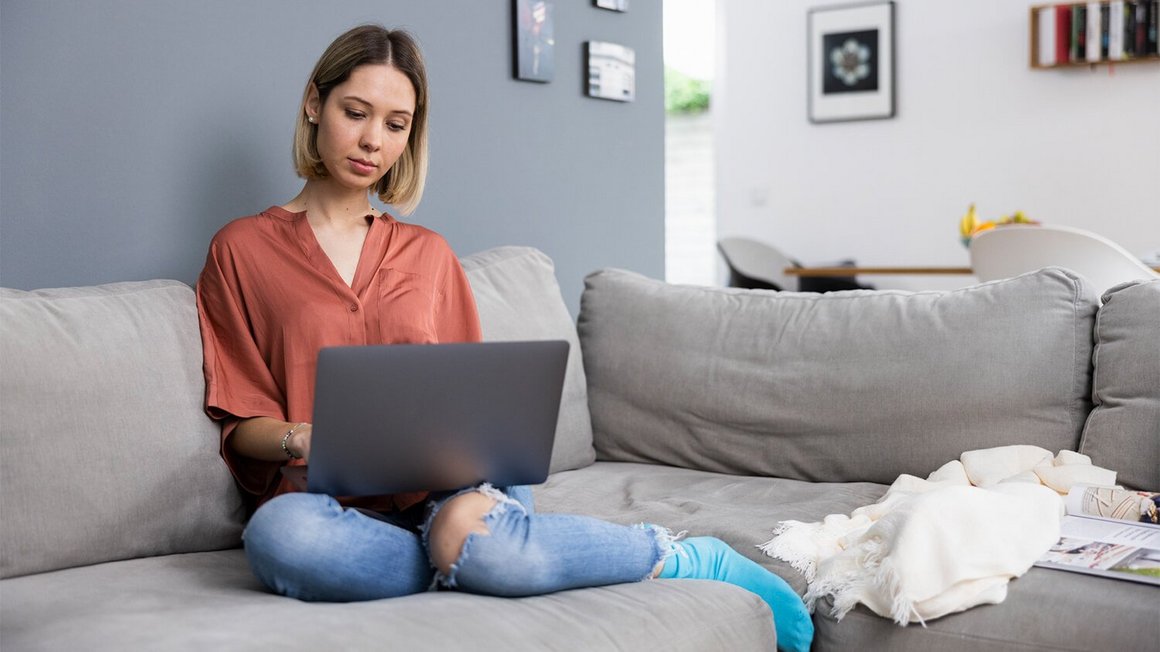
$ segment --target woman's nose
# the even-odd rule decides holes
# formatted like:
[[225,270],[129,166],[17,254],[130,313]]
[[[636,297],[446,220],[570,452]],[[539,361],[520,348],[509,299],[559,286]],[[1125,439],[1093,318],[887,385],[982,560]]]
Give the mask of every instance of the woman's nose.
[[379,150],[381,146],[382,135],[380,130],[371,124],[368,129],[364,129],[360,142],[360,146],[366,151],[371,152],[375,152]]

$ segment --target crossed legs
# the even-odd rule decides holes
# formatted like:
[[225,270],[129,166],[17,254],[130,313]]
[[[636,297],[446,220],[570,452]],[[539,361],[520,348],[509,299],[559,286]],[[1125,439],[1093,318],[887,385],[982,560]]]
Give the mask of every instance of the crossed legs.
[[281,495],[262,506],[253,516],[244,534],[246,552],[256,576],[275,592],[305,600],[343,602],[401,596],[424,591],[435,583],[471,592],[511,596],[536,595],[565,589],[636,581],[653,575],[667,550],[653,530],[621,526],[590,517],[558,514],[535,514],[529,487],[511,487],[505,492],[486,486],[435,499],[423,524],[370,516],[357,510],[345,509],[329,496],[299,493]]
[[567,589],[632,582],[651,577],[719,580],[735,584],[760,596],[773,610],[779,649],[808,650],[814,633],[810,617],[798,595],[784,581],[715,538],[701,537],[675,542],[666,529],[650,526],[626,527],[586,516],[534,513],[529,487],[509,487],[505,493],[486,485],[434,500],[422,525],[377,518],[342,507],[330,497],[307,494],[288,494],[271,500],[256,512],[245,532],[246,551],[255,574],[272,590],[298,599],[341,602],[393,597],[425,591],[435,583],[473,593],[512,597],[544,594]]

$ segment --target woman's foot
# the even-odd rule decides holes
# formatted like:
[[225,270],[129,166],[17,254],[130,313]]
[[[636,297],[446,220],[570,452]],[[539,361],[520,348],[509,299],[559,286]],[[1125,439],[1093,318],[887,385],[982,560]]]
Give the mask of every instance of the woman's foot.
[[718,580],[733,584],[758,595],[769,605],[774,615],[778,649],[796,652],[808,652],[813,638],[814,626],[801,598],[784,580],[734,550],[721,540],[710,537],[696,537],[674,542],[675,552],[666,559],[658,577],[662,578]]

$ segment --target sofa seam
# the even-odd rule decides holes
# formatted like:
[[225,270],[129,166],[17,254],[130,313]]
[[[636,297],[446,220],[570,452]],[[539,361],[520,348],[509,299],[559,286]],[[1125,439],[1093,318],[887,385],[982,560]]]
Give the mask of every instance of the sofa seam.
[[[554,263],[548,256],[541,251],[533,247],[525,246],[509,246],[508,250],[515,250],[519,252],[518,256],[497,257],[493,260],[488,261],[472,260],[470,265],[471,271],[488,269],[497,266],[507,264],[511,262],[525,258],[545,258],[554,271]],[[465,268],[465,272],[469,270]]]
[[[5,300],[26,301],[32,300],[53,301],[86,300],[96,298],[123,297],[161,290],[180,289],[192,291],[193,287],[181,281],[170,279],[157,279],[167,281],[164,285],[156,285],[146,288],[137,288],[109,293],[91,294],[80,296],[52,296],[37,293],[46,290],[71,289],[83,289],[89,287],[102,287],[101,285],[91,286],[78,286],[55,288],[43,288],[35,290],[19,290],[28,294],[21,296],[7,296],[2,298]],[[142,281],[132,282],[120,282],[121,283],[149,283],[149,281]]]
[[[826,293],[801,292],[698,285],[672,284],[666,281],[649,277],[640,273],[613,267],[607,267],[590,272],[585,279],[610,273],[653,284],[669,285],[701,293],[718,293],[724,289],[732,294],[769,295],[774,293],[784,300],[811,301],[849,299],[861,299],[877,296],[898,296],[902,297],[921,296],[941,296],[960,293],[964,294],[977,292],[1026,277],[1055,275],[1059,268],[1045,268],[1049,272],[1045,275],[1042,269],[1010,278],[997,280],[949,290],[923,290],[915,291],[895,289],[867,290],[848,290]],[[1072,283],[1074,294],[1077,298],[1072,302],[1078,305],[1078,285],[1070,274],[1059,274]]]
[[1093,418],[1103,407],[1103,403],[1097,389],[1099,385],[1098,381],[1100,372],[1099,357],[1102,340],[1100,336],[1100,323],[1107,305],[1113,300],[1115,295],[1107,295],[1107,300],[1097,310],[1093,323],[1092,335],[1091,374],[1091,394],[1092,408],[1085,419],[1076,451],[1084,455],[1088,441],[1088,437]]
[[[1070,278],[1073,292],[1073,344],[1072,349],[1073,355],[1072,368],[1073,378],[1072,405],[1070,410],[1071,416],[1072,432],[1078,431],[1078,437],[1074,444],[1075,450],[1079,451],[1082,444],[1083,430],[1086,424],[1087,415],[1083,410],[1083,401],[1088,392],[1079,392],[1085,374],[1080,371],[1078,350],[1081,332],[1080,321],[1080,304],[1083,298],[1082,294],[1083,282]],[[1087,337],[1089,342],[1093,341],[1094,318],[1089,327]],[[1092,360],[1090,353],[1084,365],[1092,365]],[[1092,379],[1094,388],[1094,369]]]

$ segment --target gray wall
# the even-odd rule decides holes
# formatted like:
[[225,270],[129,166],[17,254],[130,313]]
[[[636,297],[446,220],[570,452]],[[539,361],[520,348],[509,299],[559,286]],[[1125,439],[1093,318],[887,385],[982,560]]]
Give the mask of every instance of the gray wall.
[[[638,0],[623,14],[596,9],[589,0],[555,0],[556,79],[546,86],[511,79],[511,0],[348,1],[2,0],[0,22],[0,285],[25,289],[166,277],[194,283],[211,235],[227,221],[291,199],[301,185],[289,163],[292,126],[305,80],[318,55],[333,38],[354,24],[370,21],[411,29],[425,47],[432,87],[432,162],[425,200],[409,219],[440,231],[461,255],[503,244],[535,245],[553,257],[567,302],[575,314],[585,274],[605,265],[629,268],[657,278],[663,276],[663,96],[660,0]],[[633,47],[637,54],[637,101],[628,105],[584,97],[583,43],[603,39]]]

